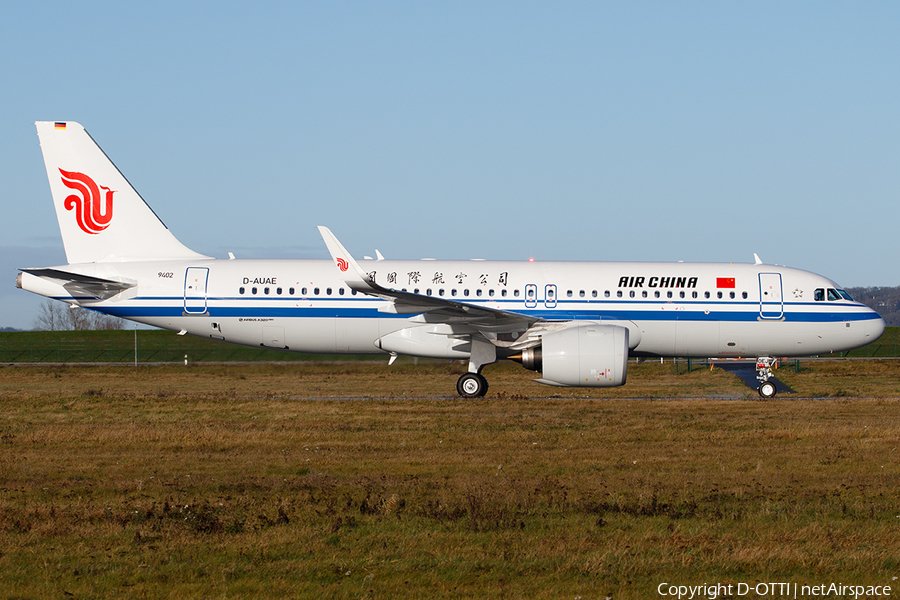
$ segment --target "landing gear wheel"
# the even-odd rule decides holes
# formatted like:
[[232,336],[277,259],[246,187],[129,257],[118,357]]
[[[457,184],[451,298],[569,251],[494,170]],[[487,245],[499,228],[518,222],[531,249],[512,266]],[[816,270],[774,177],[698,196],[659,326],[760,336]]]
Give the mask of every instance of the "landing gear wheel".
[[771,398],[775,396],[776,392],[776,388],[775,384],[770,381],[763,381],[758,389],[759,395],[763,398]]
[[457,384],[457,390],[460,396],[466,398],[476,398],[485,396],[488,389],[488,382],[483,376],[477,373],[466,373],[459,378]]

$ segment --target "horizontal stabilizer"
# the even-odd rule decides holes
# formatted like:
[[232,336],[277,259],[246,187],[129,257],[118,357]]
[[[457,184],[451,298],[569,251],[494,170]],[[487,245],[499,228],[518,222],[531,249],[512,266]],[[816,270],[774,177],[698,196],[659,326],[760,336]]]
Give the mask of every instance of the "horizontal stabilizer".
[[108,299],[128,289],[135,287],[138,283],[125,280],[117,281],[50,268],[27,268],[19,270],[41,278],[58,281],[74,297],[81,297],[88,296],[100,299]]

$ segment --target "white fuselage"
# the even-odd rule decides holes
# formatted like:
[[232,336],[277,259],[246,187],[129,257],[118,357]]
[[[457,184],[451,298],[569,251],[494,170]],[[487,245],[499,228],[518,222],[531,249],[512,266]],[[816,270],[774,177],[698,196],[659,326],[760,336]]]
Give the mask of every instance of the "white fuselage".
[[[547,321],[606,322],[630,329],[630,355],[698,357],[805,356],[848,350],[876,340],[884,330],[884,321],[870,308],[841,296],[835,283],[811,272],[771,265],[711,263],[636,263],[364,260],[358,263],[380,286],[525,315]],[[428,324],[427,315],[391,313],[389,301],[349,289],[331,260],[201,260],[74,264],[59,268],[82,275],[133,281],[136,285],[106,300],[80,296],[44,279],[23,272],[19,283],[24,289],[146,324],[239,344],[313,353],[385,353],[376,342],[388,334]],[[446,343],[454,324],[443,320],[443,335],[420,338],[405,353],[402,345],[397,353],[460,359],[466,355]]]

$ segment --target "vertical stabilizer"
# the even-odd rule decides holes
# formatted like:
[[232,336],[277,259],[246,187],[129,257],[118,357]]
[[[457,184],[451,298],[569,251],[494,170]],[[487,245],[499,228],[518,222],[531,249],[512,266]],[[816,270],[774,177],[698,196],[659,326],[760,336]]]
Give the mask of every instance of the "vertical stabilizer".
[[36,124],[55,208],[68,262],[72,264],[93,262],[207,258],[187,248],[177,240],[80,124],[69,122],[40,122]]

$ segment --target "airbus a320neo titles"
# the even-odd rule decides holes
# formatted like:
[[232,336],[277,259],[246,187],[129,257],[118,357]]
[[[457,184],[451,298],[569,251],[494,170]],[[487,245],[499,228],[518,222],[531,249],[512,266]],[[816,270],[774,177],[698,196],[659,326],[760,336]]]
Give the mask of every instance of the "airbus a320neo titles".
[[260,260],[216,259],[192,251],[178,241],[80,124],[71,121],[36,123],[68,265],[19,269],[17,287],[40,295],[156,327],[244,345],[308,353],[332,353],[406,355],[468,361],[468,370],[457,380],[457,392],[464,397],[483,397],[489,388],[481,369],[501,359],[513,360],[542,374],[539,383],[560,386],[604,387],[625,385],[628,357],[756,357],[760,396],[772,397],[776,390],[771,378],[772,357],[798,357],[853,349],[874,341],[884,332],[885,322],[876,312],[854,300],[832,280],[807,271],[765,264],[647,262],[566,262],[431,260],[354,259],[328,228],[318,227],[332,260]]

